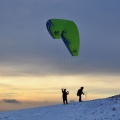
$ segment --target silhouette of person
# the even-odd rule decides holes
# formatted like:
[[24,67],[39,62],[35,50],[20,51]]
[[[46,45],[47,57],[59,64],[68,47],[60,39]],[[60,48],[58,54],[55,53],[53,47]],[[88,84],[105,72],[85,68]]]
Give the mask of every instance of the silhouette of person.
[[67,97],[67,96],[69,93],[69,91],[65,91],[67,90],[62,88],[62,90],[61,88],[62,92],[63,104],[68,104]]
[[82,97],[82,93],[84,95],[83,91],[84,87],[81,87],[77,92],[77,96],[79,96],[79,102],[82,102],[82,99],[81,101]]

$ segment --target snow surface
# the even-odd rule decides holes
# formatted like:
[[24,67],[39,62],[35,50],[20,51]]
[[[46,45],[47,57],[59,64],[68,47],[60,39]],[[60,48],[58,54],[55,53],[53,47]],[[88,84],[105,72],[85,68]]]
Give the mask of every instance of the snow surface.
[[120,120],[120,95],[119,95],[108,98],[88,101],[78,103],[80,102],[77,102],[71,103],[67,105],[57,105],[42,107],[26,109],[13,111],[5,112],[0,112],[0,120]]

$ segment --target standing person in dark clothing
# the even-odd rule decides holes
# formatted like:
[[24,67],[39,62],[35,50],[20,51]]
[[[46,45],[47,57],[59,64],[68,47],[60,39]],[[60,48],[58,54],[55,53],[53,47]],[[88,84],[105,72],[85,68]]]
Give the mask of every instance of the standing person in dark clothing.
[[79,96],[79,102],[82,102],[81,97],[82,99],[82,93],[84,95],[83,91],[84,87],[81,87],[77,92],[77,96]]
[[68,104],[67,97],[67,96],[69,93],[69,91],[65,91],[67,90],[62,88],[62,90],[61,88],[62,92],[63,104]]

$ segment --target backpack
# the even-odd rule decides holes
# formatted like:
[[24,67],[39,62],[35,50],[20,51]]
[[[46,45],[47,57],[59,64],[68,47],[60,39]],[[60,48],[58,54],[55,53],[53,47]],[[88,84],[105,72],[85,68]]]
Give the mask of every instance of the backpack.
[[77,92],[77,96],[79,96],[79,89]]

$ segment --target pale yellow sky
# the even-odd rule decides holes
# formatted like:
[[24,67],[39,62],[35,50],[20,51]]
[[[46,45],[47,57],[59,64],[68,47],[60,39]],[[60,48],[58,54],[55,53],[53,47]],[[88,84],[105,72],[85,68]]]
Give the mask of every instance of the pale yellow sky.
[[[50,105],[55,104],[62,103],[62,99],[61,88],[63,87],[67,89],[70,93],[68,97],[68,100],[71,101],[78,101],[78,97],[76,95],[77,90],[82,86],[84,86],[84,92],[86,92],[87,96],[88,97],[83,96],[82,100],[90,100],[95,99],[108,97],[114,95],[119,94],[120,89],[119,84],[120,86],[120,76],[116,76],[94,75],[79,75],[77,76],[30,76],[19,76],[14,77],[10,76],[1,76],[0,79],[0,101],[1,99],[0,106],[1,108],[6,109],[5,105],[10,106],[14,105],[13,106],[13,109],[19,109],[27,107],[33,107],[37,106]],[[14,99],[20,102],[21,104],[10,103],[6,103],[1,100],[6,99],[10,100]]]
[[38,77],[32,76],[27,76],[17,77],[19,76],[13,77],[0,77],[0,93],[1,99],[7,98],[5,99],[11,99],[28,100],[30,95],[32,101],[35,101],[40,99],[40,101],[45,100],[46,100],[48,97],[50,101],[56,99],[59,95],[61,98],[61,93],[60,89],[63,87],[68,89],[70,91],[70,95],[69,97],[76,100],[76,91],[81,87],[79,86],[84,86],[85,88],[84,90],[89,96],[88,100],[89,99],[93,99],[99,97],[100,98],[107,96],[112,95],[119,92],[120,88],[119,89],[120,80],[120,76],[113,76],[89,75],[82,75],[78,76],[41,76],[43,77],[37,76]]

